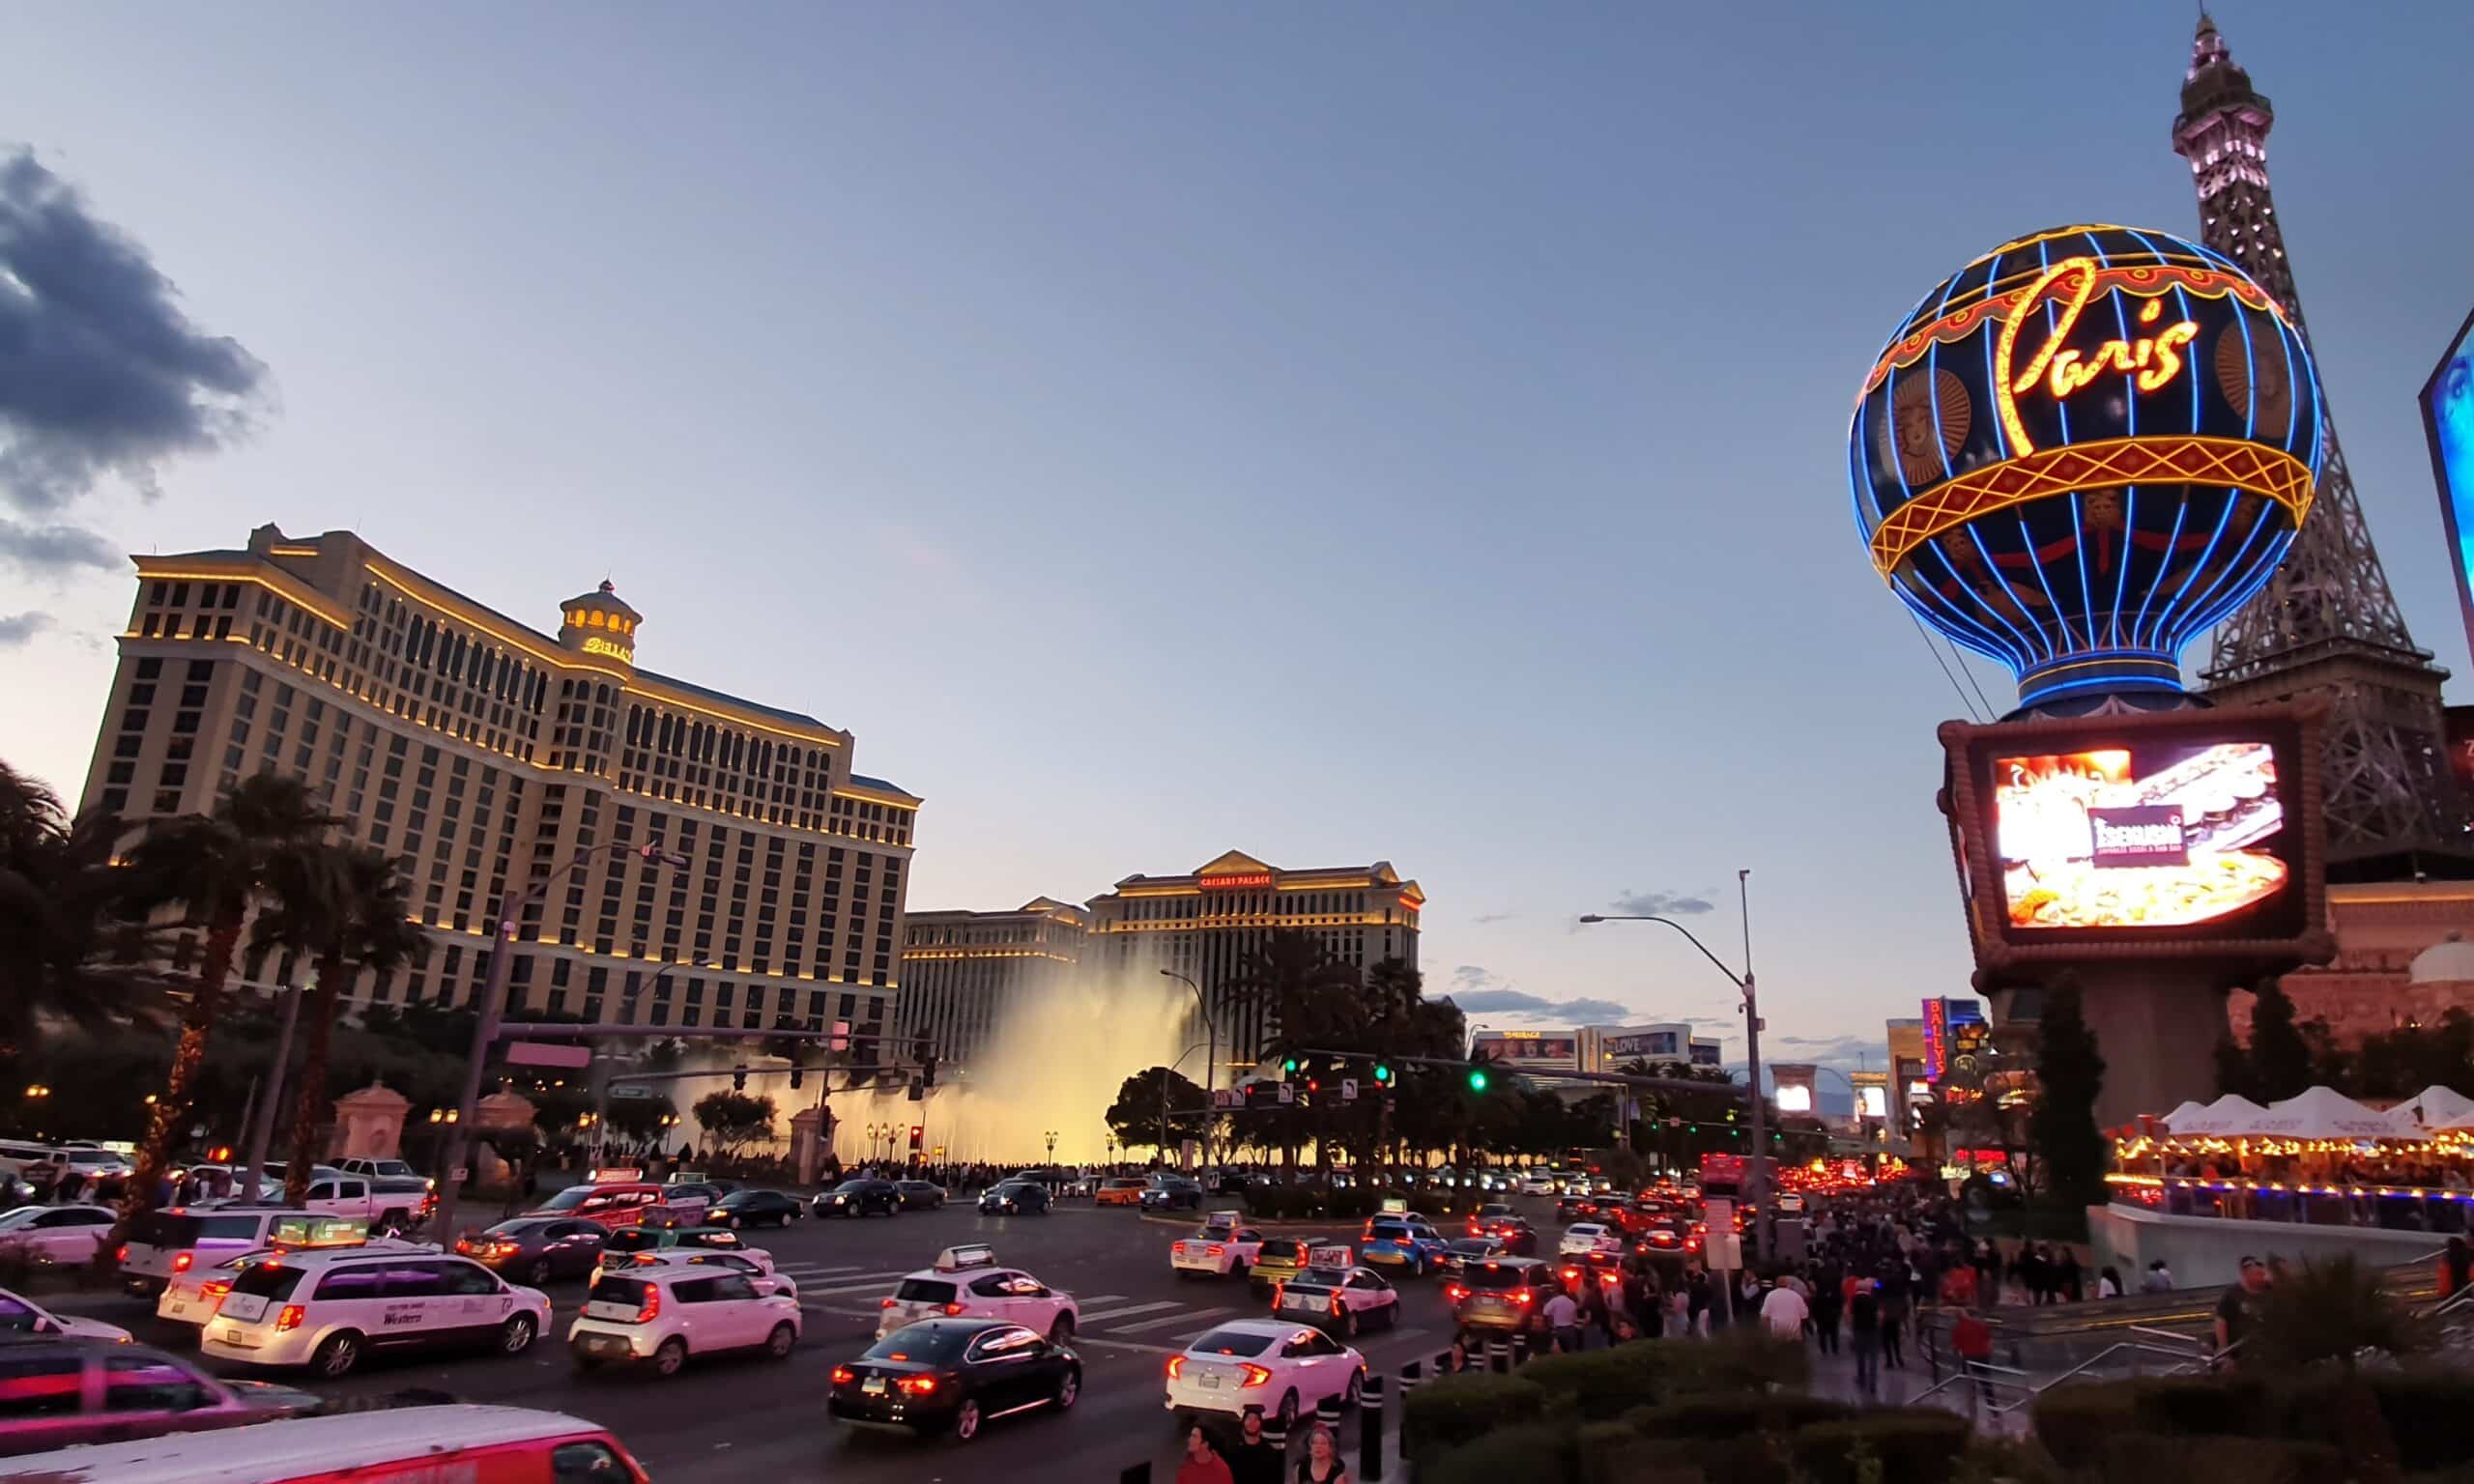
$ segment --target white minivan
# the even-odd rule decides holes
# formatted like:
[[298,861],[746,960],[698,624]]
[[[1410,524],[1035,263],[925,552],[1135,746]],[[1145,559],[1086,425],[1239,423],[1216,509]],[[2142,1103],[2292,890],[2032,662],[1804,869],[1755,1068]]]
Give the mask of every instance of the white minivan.
[[479,1264],[453,1254],[343,1249],[285,1255],[239,1270],[214,1317],[201,1328],[201,1352],[208,1356],[261,1366],[306,1366],[330,1380],[349,1374],[370,1351],[382,1349],[485,1349],[515,1356],[530,1348],[550,1317],[550,1300],[538,1290],[508,1284]]
[[[171,1208],[140,1214],[131,1224],[117,1256],[125,1289],[142,1297],[158,1296],[173,1277],[250,1250],[280,1245],[304,1246],[344,1239],[347,1224],[314,1212],[277,1207],[209,1208]],[[356,1240],[361,1235],[357,1228],[349,1234]]]

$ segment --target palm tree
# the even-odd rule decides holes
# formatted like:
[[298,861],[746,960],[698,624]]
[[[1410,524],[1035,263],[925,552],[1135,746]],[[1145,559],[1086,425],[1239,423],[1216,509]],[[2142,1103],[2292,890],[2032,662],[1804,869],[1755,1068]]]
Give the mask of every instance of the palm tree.
[[383,976],[421,956],[427,944],[413,923],[405,887],[393,857],[365,846],[343,845],[321,852],[320,869],[312,872],[313,890],[262,919],[295,934],[317,952],[315,981],[306,1000],[306,1046],[295,1096],[291,1150],[286,1171],[286,1200],[297,1207],[304,1200],[318,1156],[318,1135],[330,1113],[329,1048],[343,988],[366,969]]
[[[1352,1046],[1363,1032],[1366,1017],[1360,972],[1331,953],[1317,936],[1299,929],[1275,929],[1241,963],[1226,987],[1232,1003],[1256,1010],[1262,1023],[1274,1028],[1263,1048],[1267,1055],[1288,1056],[1312,1046]],[[1318,1165],[1327,1165],[1330,1141],[1322,1107],[1312,1111]],[[1283,1180],[1294,1180],[1295,1145],[1283,1149]]]
[[243,780],[209,814],[182,816],[160,822],[138,844],[129,856],[134,899],[151,907],[180,905],[187,924],[205,928],[203,954],[163,1093],[157,1099],[124,1206],[124,1222],[153,1208],[175,1135],[187,1120],[190,1093],[223,1000],[247,913],[263,899],[271,899],[276,877],[302,878],[301,857],[325,850],[324,834],[340,821],[323,812],[302,781],[262,773]]
[[161,1023],[168,1017],[158,985],[143,969],[149,934],[124,907],[126,874],[112,862],[118,824],[97,810],[69,822],[51,790],[0,763],[0,1056],[39,1042],[46,1030],[63,1019],[98,1035],[133,1023]]

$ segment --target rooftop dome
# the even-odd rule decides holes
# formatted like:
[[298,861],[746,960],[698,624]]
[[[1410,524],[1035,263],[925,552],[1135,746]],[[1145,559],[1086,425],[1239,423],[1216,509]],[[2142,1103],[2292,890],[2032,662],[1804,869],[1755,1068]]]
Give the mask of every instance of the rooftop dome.
[[2417,955],[2410,965],[2410,982],[2415,985],[2474,983],[2474,945],[2464,941],[2459,932],[2451,931],[2442,941]]

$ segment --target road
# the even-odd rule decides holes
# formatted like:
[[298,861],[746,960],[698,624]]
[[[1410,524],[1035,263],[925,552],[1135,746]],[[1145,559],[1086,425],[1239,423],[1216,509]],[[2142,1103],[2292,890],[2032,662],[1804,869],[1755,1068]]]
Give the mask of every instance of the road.
[[[381,1394],[417,1385],[450,1392],[465,1400],[558,1410],[608,1425],[664,1483],[745,1478],[926,1481],[979,1473],[963,1460],[977,1452],[1002,1455],[1008,1476],[1024,1481],[1114,1479],[1122,1469],[1149,1457],[1159,1477],[1172,1476],[1180,1441],[1162,1406],[1164,1358],[1220,1320],[1259,1315],[1266,1307],[1235,1280],[1177,1280],[1168,1268],[1166,1248],[1184,1230],[1117,1209],[1068,1201],[1047,1216],[983,1217],[965,1204],[886,1219],[806,1221],[748,1236],[798,1283],[807,1327],[790,1362],[726,1358],[695,1363],[668,1383],[617,1374],[574,1375],[563,1344],[565,1329],[584,1299],[581,1280],[552,1284],[555,1325],[527,1356],[373,1360],[364,1372],[334,1384],[281,1378],[324,1392]],[[993,1424],[970,1446],[849,1432],[824,1415],[825,1372],[872,1343],[877,1304],[904,1273],[930,1266],[940,1247],[970,1241],[992,1243],[1000,1261],[1076,1295],[1084,1320],[1076,1347],[1086,1364],[1083,1397],[1067,1415],[1037,1413]],[[1372,1372],[1387,1375],[1448,1345],[1452,1327],[1436,1280],[1404,1279],[1401,1325],[1360,1338]],[[138,1301],[108,1295],[69,1299],[53,1306],[123,1324],[148,1342],[193,1354],[194,1331],[159,1322]],[[235,1375],[245,1369],[209,1360],[208,1368]]]

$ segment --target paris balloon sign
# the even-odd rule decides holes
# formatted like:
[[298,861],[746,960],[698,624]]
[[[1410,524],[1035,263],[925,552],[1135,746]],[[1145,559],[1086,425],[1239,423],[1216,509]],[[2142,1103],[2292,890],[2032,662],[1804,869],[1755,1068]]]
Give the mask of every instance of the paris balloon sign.
[[2179,692],[2182,648],[2258,591],[2309,514],[2324,453],[2319,390],[2308,349],[2282,308],[2231,259],[2168,233],[2115,226],[2076,226],[2008,242],[1933,288],[1899,326],[1866,375],[1847,444],[1856,518],[1877,570],[1913,613],[1957,642],[2007,666],[2018,678],[2023,705],[2061,707],[2114,692]]
[[1953,722],[1941,728],[1949,767],[1948,812],[1980,966],[2133,956],[2286,959],[2325,937],[2322,810],[2319,803],[2319,702],[2109,714],[1979,726]]

